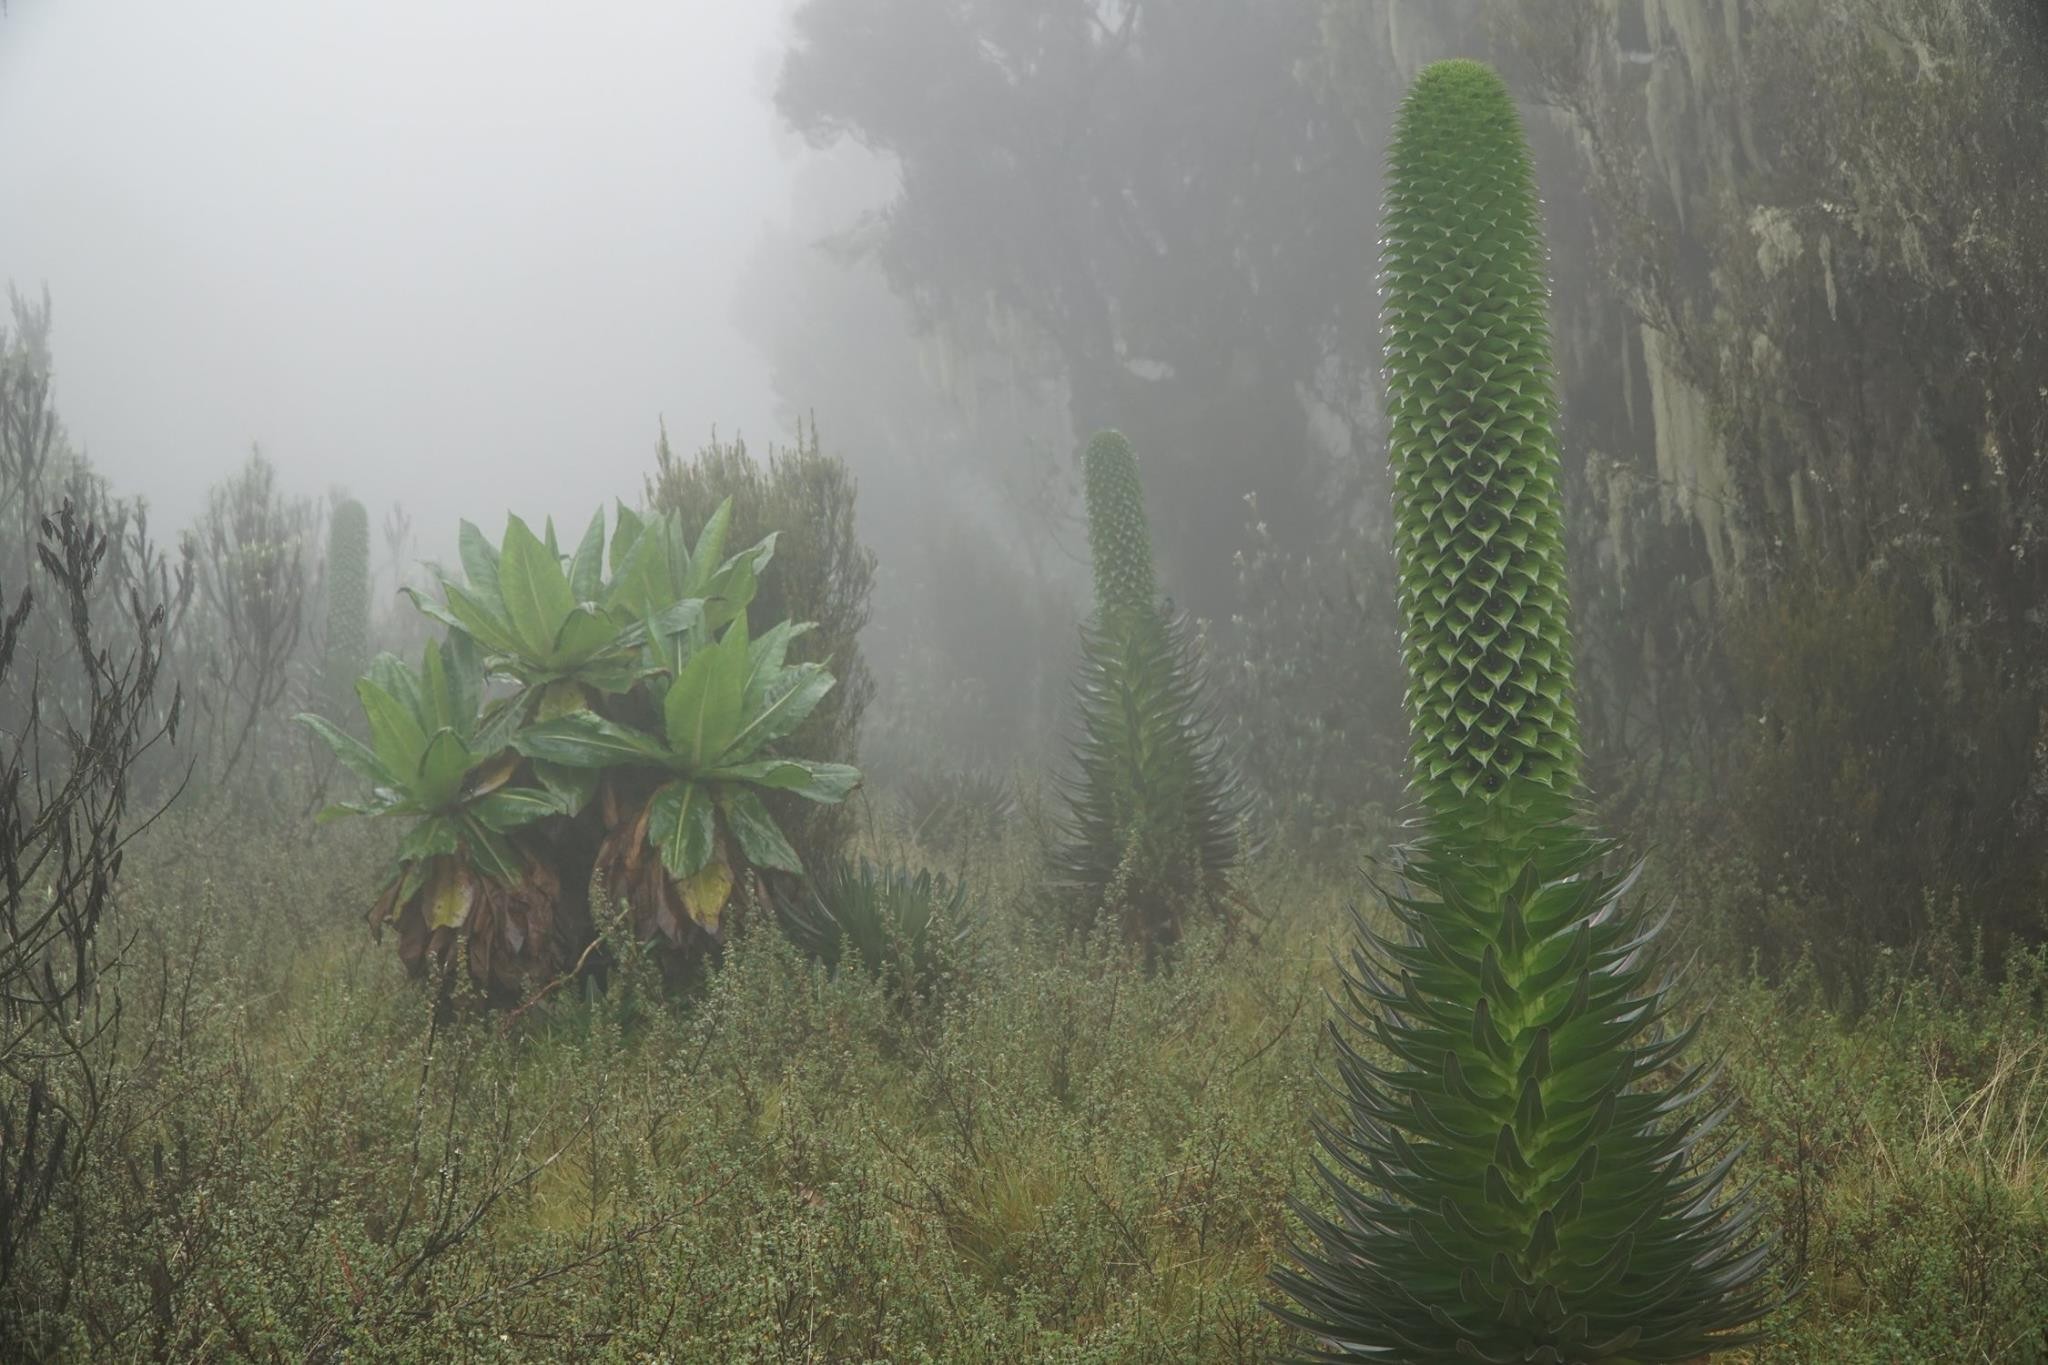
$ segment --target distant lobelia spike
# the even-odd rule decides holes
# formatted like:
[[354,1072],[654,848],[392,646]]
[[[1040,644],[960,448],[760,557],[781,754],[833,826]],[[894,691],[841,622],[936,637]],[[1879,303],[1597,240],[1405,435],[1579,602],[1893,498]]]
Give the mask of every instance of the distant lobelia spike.
[[369,600],[369,529],[366,508],[352,497],[337,500],[331,513],[326,572],[327,599],[322,684],[327,693],[329,714],[338,719],[352,716],[355,709],[355,685],[370,663]]
[[1752,1339],[1746,1329],[1775,1304],[1749,1203],[1722,1197],[1728,1162],[1700,1145],[1719,1115],[1699,1113],[1704,1067],[1681,1060],[1693,1032],[1661,1033],[1669,1002],[1651,951],[1657,928],[1629,892],[1634,872],[1609,870],[1612,844],[1585,832],[1580,803],[1543,243],[1530,159],[1509,93],[1487,66],[1450,60],[1419,75],[1397,119],[1385,215],[1387,406],[1419,835],[1400,855],[1405,894],[1386,898],[1399,932],[1386,937],[1360,917],[1332,1035],[1345,1111],[1319,1128],[1318,1175],[1336,1216],[1296,1207],[1313,1243],[1273,1277],[1291,1301],[1275,1310],[1313,1335],[1317,1361],[1649,1362],[1685,1360]]
[[1120,432],[1102,431],[1090,441],[1083,458],[1090,548],[1099,614],[1125,610],[1151,611],[1156,605],[1157,592],[1148,527],[1143,507],[1142,488],[1134,454],[1128,441]]
[[1082,633],[1082,654],[1076,686],[1080,724],[1072,772],[1061,779],[1066,806],[1052,860],[1053,880],[1072,894],[1082,923],[1103,912],[1115,916],[1128,940],[1143,947],[1149,959],[1178,940],[1190,910],[1229,916],[1228,876],[1247,851],[1248,796],[1226,756],[1206,705],[1206,684],[1187,628],[1160,606],[1136,457],[1124,436],[1110,430],[1093,437],[1083,456],[1097,611]]

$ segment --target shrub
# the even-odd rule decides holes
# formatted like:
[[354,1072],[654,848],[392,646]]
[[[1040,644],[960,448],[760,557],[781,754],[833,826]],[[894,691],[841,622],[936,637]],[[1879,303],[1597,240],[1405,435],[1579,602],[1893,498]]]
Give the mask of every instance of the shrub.
[[[174,688],[167,705],[159,696],[166,613],[161,605],[109,627],[103,610],[96,618],[95,580],[109,551],[107,535],[66,502],[37,527],[36,553],[54,612],[25,581],[10,605],[0,606],[0,694],[22,697],[25,724],[0,738],[0,1355],[19,1345],[17,1268],[31,1256],[46,1217],[81,1175],[85,1149],[106,1117],[115,1082],[103,1043],[117,1034],[122,1012],[118,970],[126,945],[119,933],[103,944],[102,930],[118,892],[126,844],[156,816],[131,810],[133,770],[146,751],[177,733],[181,697]],[[54,615],[67,646],[62,654],[26,652],[49,633]],[[44,677],[73,679],[81,695],[43,700]]]
[[1935,931],[1925,906],[1954,899],[1966,905],[1988,961],[2002,962],[2008,945],[2041,935],[2039,870],[2026,820],[2035,719],[2031,700],[1994,668],[1929,628],[1930,605],[1908,565],[1853,576],[1791,575],[1732,607],[1723,635],[1741,724],[1724,784],[1721,811],[1704,813],[1758,875],[1735,929],[1735,944],[1777,972],[1809,951],[1830,998],[1844,994],[1856,1008],[1880,948],[1910,950]]
[[[759,619],[810,621],[815,626],[793,646],[793,658],[826,664],[839,682],[792,741],[824,761],[851,763],[857,761],[862,720],[874,694],[874,680],[862,652],[859,636],[869,619],[876,559],[857,537],[855,483],[843,460],[822,452],[815,427],[799,426],[795,446],[769,449],[765,463],[755,458],[741,439],[723,443],[715,437],[690,460],[675,457],[662,431],[655,474],[648,482],[648,503],[657,515],[678,515],[685,525],[702,525],[723,502],[731,501],[731,536],[737,544],[775,536],[775,572],[761,581],[756,602]],[[838,851],[852,831],[852,810],[774,797],[768,805],[805,857],[823,857]]]
[[315,515],[310,503],[288,497],[278,485],[275,467],[255,449],[238,473],[210,490],[208,505],[195,531],[186,534],[186,556],[195,564],[204,635],[196,695],[214,784],[223,788],[244,760],[266,743],[282,708],[305,679],[300,647],[306,631],[311,581],[307,552]]
[[1250,518],[1244,547],[1236,555],[1238,598],[1227,630],[1219,633],[1212,656],[1219,708],[1236,727],[1242,771],[1276,824],[1326,867],[1353,869],[1360,844],[1377,842],[1384,820],[1400,803],[1406,728],[1401,711],[1401,674],[1391,561],[1380,542],[1355,554],[1343,544],[1315,554],[1280,541],[1260,515],[1254,496],[1246,495]]

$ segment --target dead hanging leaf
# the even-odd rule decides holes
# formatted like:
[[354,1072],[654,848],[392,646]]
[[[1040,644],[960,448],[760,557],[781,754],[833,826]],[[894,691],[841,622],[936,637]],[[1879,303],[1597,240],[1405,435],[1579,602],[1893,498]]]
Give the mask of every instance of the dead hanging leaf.
[[465,786],[470,796],[479,796],[490,793],[505,785],[512,777],[522,760],[518,753],[509,751],[504,755],[473,770]]
[[423,891],[425,920],[431,928],[438,929],[459,927],[464,923],[475,901],[476,895],[475,879],[457,858],[445,855],[438,858]]
[[711,860],[692,876],[678,883],[678,889],[690,917],[715,937],[719,935],[724,910],[734,885],[732,869],[722,854],[714,854]]
[[637,817],[631,824],[624,850],[624,866],[629,875],[637,872],[642,862],[649,858],[649,845],[647,841],[647,832],[651,817],[652,802],[643,805]]
[[382,929],[395,910],[403,880],[402,875],[394,877],[384,890],[368,915],[368,923],[376,940],[381,941]]
[[498,894],[488,893],[478,899],[469,918],[468,931],[465,940],[469,968],[472,979],[486,990],[490,986],[497,926],[504,919]]

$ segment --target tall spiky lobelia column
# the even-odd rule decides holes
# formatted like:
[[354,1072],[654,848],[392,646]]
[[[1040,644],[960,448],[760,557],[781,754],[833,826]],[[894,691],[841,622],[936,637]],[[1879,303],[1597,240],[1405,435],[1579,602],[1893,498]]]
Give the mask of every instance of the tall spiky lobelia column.
[[1134,452],[1122,433],[1106,430],[1092,439],[1083,456],[1089,542],[1099,616],[1131,611],[1155,611],[1158,597],[1148,525],[1144,514],[1142,489]]
[[331,514],[326,565],[327,604],[321,679],[332,717],[354,717],[356,705],[355,686],[370,662],[369,613],[369,530],[366,510],[361,503],[349,497],[337,500]]
[[1635,873],[1609,870],[1613,845],[1587,832],[1579,790],[1543,241],[1529,155],[1508,91],[1487,66],[1456,60],[1427,67],[1401,107],[1391,159],[1383,238],[1388,406],[1418,834],[1399,856],[1403,887],[1385,898],[1399,931],[1384,935],[1359,915],[1333,1035],[1345,1110],[1319,1127],[1318,1176],[1335,1216],[1296,1205],[1311,1240],[1274,1279],[1292,1302],[1275,1309],[1316,1338],[1315,1361],[1678,1362],[1745,1340],[1744,1329],[1773,1304],[1749,1204],[1723,1198],[1731,1154],[1711,1159],[1700,1142],[1720,1116],[1700,1109],[1706,1074],[1683,1059],[1694,1032],[1664,1034],[1667,994],[1652,953],[1658,925],[1628,893]]
[[1126,938],[1152,955],[1177,941],[1190,911],[1225,913],[1230,903],[1226,878],[1247,849],[1248,797],[1225,756],[1208,712],[1199,661],[1184,623],[1166,613],[1159,600],[1138,470],[1130,444],[1117,432],[1099,433],[1083,456],[1097,611],[1084,630],[1076,689],[1080,722],[1073,772],[1061,781],[1067,807],[1053,855],[1053,879],[1073,895],[1083,921],[1105,912],[1116,917]]

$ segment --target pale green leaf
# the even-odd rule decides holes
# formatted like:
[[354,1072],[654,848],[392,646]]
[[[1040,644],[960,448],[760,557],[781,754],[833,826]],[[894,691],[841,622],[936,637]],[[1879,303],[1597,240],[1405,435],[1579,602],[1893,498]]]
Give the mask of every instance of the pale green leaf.
[[804,871],[798,856],[758,796],[753,792],[742,789],[729,793],[721,802],[727,822],[747,860],[757,866],[765,866],[800,874]]
[[504,597],[506,615],[530,659],[547,660],[563,620],[577,605],[558,556],[548,549],[518,517],[509,517],[500,562],[500,586]]
[[693,876],[709,862],[715,849],[715,815],[710,795],[701,784],[686,781],[667,784],[657,792],[650,803],[648,837],[650,844],[657,848],[670,875],[680,880]]

